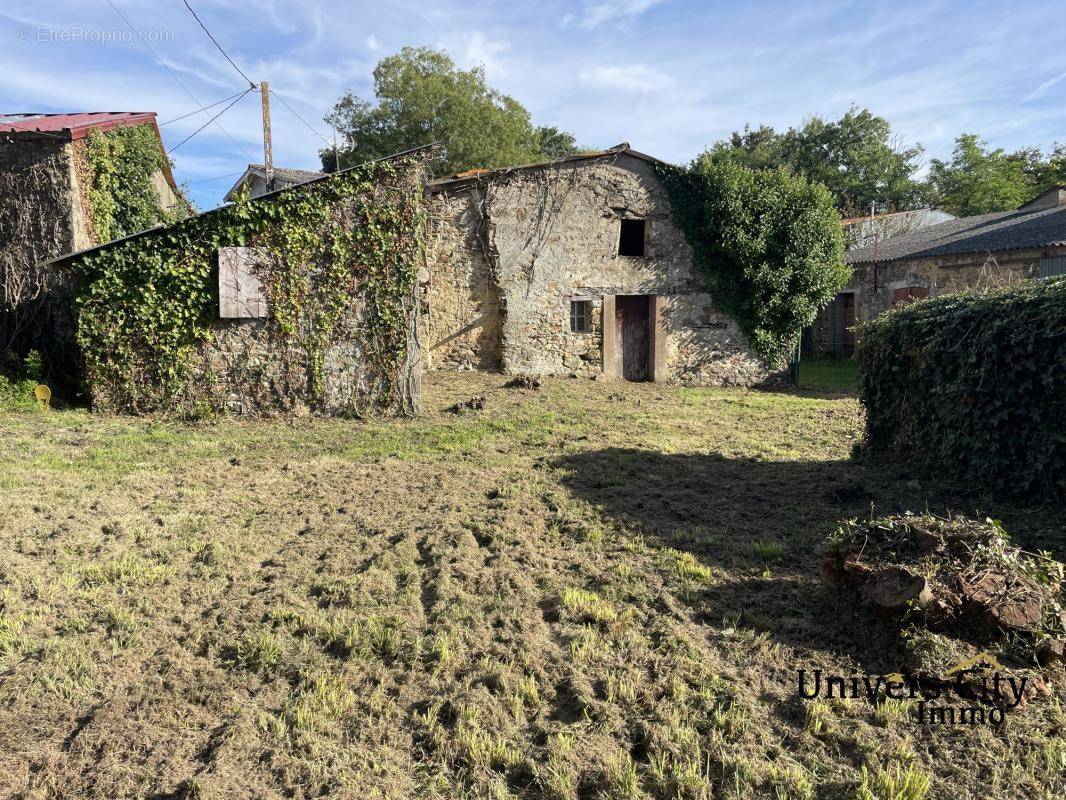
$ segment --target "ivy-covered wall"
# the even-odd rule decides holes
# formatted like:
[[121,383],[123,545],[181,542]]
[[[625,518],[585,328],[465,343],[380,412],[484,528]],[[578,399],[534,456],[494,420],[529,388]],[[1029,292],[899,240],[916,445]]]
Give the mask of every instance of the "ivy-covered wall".
[[[427,151],[421,150],[368,164],[262,198],[238,202],[82,255],[66,266],[76,278],[77,337],[94,408],[123,413],[259,413],[308,411],[327,414],[416,413],[419,403],[416,274],[423,260],[423,184]],[[269,314],[261,319],[227,320],[219,317],[218,250],[227,247],[248,247],[258,254],[255,272],[265,291]]]
[[32,350],[42,353],[45,380],[66,400],[75,390],[78,370],[72,318],[68,312],[70,288],[63,274],[44,264],[47,260],[185,216],[189,208],[168,182],[169,162],[153,125],[139,124],[105,131],[92,130],[87,137],[72,140],[67,134],[7,133],[0,136],[0,359],[18,361]]

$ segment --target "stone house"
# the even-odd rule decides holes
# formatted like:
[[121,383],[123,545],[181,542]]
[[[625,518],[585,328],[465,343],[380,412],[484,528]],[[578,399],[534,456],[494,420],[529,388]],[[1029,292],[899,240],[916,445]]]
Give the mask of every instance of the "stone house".
[[978,288],[991,288],[1026,279],[1066,274],[1066,187],[1053,187],[1015,210],[951,219],[849,250],[845,258],[853,268],[853,278],[806,334],[809,354],[827,354],[848,357],[853,354],[856,330],[883,312],[909,300]]
[[233,202],[246,193],[248,197],[253,198],[266,194],[270,191],[277,190],[300,184],[321,177],[325,174],[321,172],[290,168],[274,167],[274,185],[272,190],[268,185],[267,175],[265,167],[260,164],[249,164],[246,170],[225,195],[224,200],[228,202]]
[[[36,293],[47,277],[29,273],[27,268],[61,255],[99,244],[92,229],[89,195],[91,178],[85,152],[90,132],[137,125],[150,125],[163,149],[154,112],[91,112],[67,114],[0,114],[0,274],[7,278],[17,271],[24,274],[24,281],[16,287],[9,279],[3,282],[3,306],[12,306]],[[151,178],[164,210],[183,202],[169,166],[165,166]]]
[[[73,346],[66,334],[63,304],[49,301],[49,294],[61,288],[58,274],[42,265],[58,256],[100,244],[93,230],[90,197],[92,174],[86,153],[89,133],[130,126],[150,126],[162,152],[163,147],[154,112],[96,112],[65,114],[0,114],[0,353],[42,350],[52,380],[68,380]],[[186,203],[180,194],[169,166],[165,165],[150,178],[163,210]]]
[[423,275],[423,358],[428,368],[498,370],[511,374],[568,375],[703,385],[754,385],[772,376],[751,350],[737,322],[718,309],[695,271],[691,249],[672,220],[669,199],[655,172],[656,160],[623,144],[605,151],[585,153],[554,161],[496,170],[476,170],[430,182],[426,188],[428,216],[427,267]]

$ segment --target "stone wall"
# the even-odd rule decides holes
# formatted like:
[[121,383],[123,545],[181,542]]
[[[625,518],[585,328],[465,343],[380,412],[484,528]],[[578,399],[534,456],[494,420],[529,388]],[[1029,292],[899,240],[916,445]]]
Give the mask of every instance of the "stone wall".
[[70,251],[77,240],[73,214],[77,203],[73,169],[68,142],[52,137],[21,135],[0,137],[0,282],[0,307],[10,310],[35,299],[50,288],[54,273],[37,268],[38,263]]
[[[186,407],[196,412],[252,416],[288,414],[299,416],[309,414],[310,376],[308,354],[280,335],[269,318],[216,320],[211,326],[211,333],[191,366]],[[418,337],[412,333],[397,397],[385,403],[383,382],[368,370],[362,344],[365,335],[361,320],[361,303],[354,301],[348,313],[338,324],[325,351],[322,371],[324,394],[322,405],[316,412],[333,416],[359,416],[376,411],[413,415],[420,410],[420,355]]]
[[[738,325],[719,311],[694,272],[691,250],[680,231],[672,223],[669,201],[649,162],[620,152],[599,158],[489,174],[465,183],[430,186],[431,202],[446,211],[435,216],[428,243],[428,314],[432,336],[432,367],[485,368],[497,361],[506,373],[599,375],[613,372],[604,366],[604,326],[604,298],[620,295],[654,295],[661,310],[660,341],[656,342],[655,379],[678,383],[712,385],[749,385],[766,380],[767,371],[750,350]],[[618,255],[622,219],[645,219],[647,226],[644,258]],[[570,303],[578,299],[591,303],[591,330],[580,333],[570,332]]]
[[441,193],[427,197],[427,269],[421,277],[423,289],[423,349],[426,366],[431,369],[498,369],[500,365],[501,329],[500,299],[487,248],[480,207],[482,196],[476,188],[454,194]]

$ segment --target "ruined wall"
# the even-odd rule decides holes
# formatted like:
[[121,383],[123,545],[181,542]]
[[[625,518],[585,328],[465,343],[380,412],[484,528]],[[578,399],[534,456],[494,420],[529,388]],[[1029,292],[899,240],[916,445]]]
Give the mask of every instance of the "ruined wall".
[[[453,188],[454,198],[436,201],[456,209],[440,237],[447,245],[430,245],[430,318],[435,318],[435,347],[445,340],[465,342],[457,358],[434,365],[481,366],[474,358],[476,337],[461,327],[477,310],[494,325],[493,309],[499,309],[500,367],[507,373],[600,375],[603,371],[603,295],[655,295],[663,299],[663,341],[657,348],[664,363],[655,365],[657,379],[689,384],[748,385],[766,380],[767,371],[750,351],[740,327],[716,308],[693,269],[691,249],[671,220],[669,201],[650,164],[623,153],[595,160],[573,162],[492,175],[466,190],[469,212],[460,213],[457,203],[465,191]],[[647,219],[644,257],[618,256],[621,219]],[[570,332],[570,305],[573,300],[588,300],[592,308],[590,332]],[[459,288],[468,306],[458,315],[450,310],[462,306],[443,286]],[[495,276],[499,299],[485,289],[484,274]],[[483,247],[470,241],[477,222],[483,222]]]

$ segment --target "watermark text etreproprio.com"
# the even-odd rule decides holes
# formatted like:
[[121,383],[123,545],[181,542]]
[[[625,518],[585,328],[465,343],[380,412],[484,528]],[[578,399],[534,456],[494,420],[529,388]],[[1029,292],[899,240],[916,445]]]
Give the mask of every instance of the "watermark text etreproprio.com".
[[15,33],[19,42],[58,43],[93,43],[97,44],[142,42],[161,43],[174,41],[174,30],[151,30],[135,31],[127,29],[106,29],[86,28],[81,26],[59,27],[35,26],[20,26]]

